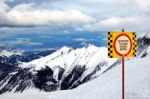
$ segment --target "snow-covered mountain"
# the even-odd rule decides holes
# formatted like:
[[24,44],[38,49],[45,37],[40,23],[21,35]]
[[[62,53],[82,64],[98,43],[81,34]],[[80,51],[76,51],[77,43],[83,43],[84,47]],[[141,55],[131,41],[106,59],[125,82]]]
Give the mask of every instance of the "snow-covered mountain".
[[[82,48],[78,48],[64,47],[54,52],[44,56],[41,56],[37,58],[31,60],[25,61],[19,61],[14,68],[9,69],[7,68],[0,71],[0,92],[1,94],[7,92],[23,92],[24,90],[31,89],[36,89],[47,92],[59,90],[64,90],[76,88],[78,86],[91,80],[108,71],[113,67],[120,63],[120,59],[109,59],[107,56],[107,48],[103,47],[97,47],[93,45],[89,45],[87,46]],[[145,36],[138,39],[138,53],[137,58],[142,58],[148,56],[149,56],[149,51],[150,39],[146,36]],[[37,55],[35,53],[34,54],[30,54],[32,57]],[[10,57],[13,55],[9,56]]]
[[[73,90],[61,91],[50,93],[42,93],[38,92],[38,98],[35,99],[71,99],[73,96],[73,99],[122,99],[122,79],[121,75],[122,71],[121,64],[120,65],[116,65],[116,66],[97,78],[85,84],[84,84]],[[141,58],[135,58],[131,60],[125,62],[125,99],[150,99],[150,76],[149,78],[150,72],[150,68],[149,70],[150,62],[150,54],[149,54],[145,57]],[[36,94],[35,92],[35,95],[31,97],[34,98]],[[150,53],[150,51],[147,50],[147,52]],[[25,94],[27,96],[28,93]],[[29,98],[30,99],[30,96],[28,96]]]
[[7,73],[2,72],[0,79],[0,92],[3,93],[9,91],[17,92],[20,91],[22,92],[24,89],[31,88],[37,88],[44,91],[49,91],[62,90],[71,89],[76,87],[81,84],[93,79],[110,68],[120,61],[116,60],[118,59],[108,59],[107,54],[107,48],[103,47],[97,47],[93,45],[89,45],[87,46],[82,48],[78,48],[64,47],[51,54],[29,62],[20,62],[19,65],[10,71],[6,72]]
[[[38,91],[39,97],[35,99],[40,99],[44,97],[46,97],[43,99],[71,99],[73,96],[73,99],[122,99],[122,76],[121,78],[122,72],[121,64],[119,64],[102,75],[95,79],[73,90],[62,91],[50,93],[39,93]],[[149,70],[150,64],[150,37],[146,36],[145,36],[138,39],[140,46],[143,46],[143,48],[142,47],[138,48],[140,50],[140,51],[137,57],[132,59],[125,62],[125,99],[150,99],[150,76],[149,78],[150,72],[150,68]],[[36,94],[37,95],[35,92],[35,95],[31,97],[33,98]],[[140,49],[144,49],[143,50],[142,52]],[[15,94],[14,97],[16,97]],[[28,94],[23,94],[26,95]]]
[[88,45],[88,46],[81,48],[77,48],[75,49],[70,47],[66,47],[66,46],[60,49],[54,53],[45,57],[39,58],[41,59],[34,60],[30,62],[21,64],[20,65],[21,68],[29,68],[33,67],[34,70],[39,70],[46,67],[46,66],[51,68],[54,72],[54,73],[56,77],[58,72],[57,70],[58,68],[62,68],[65,69],[65,75],[69,73],[73,68],[78,67],[87,69],[86,71],[87,73],[84,73],[84,77],[85,76],[90,72],[92,72],[98,65],[99,69],[102,69],[102,67],[108,68],[110,66],[114,64],[117,60],[118,59],[108,59],[107,54],[107,48],[103,47],[97,47],[93,45]]
[[18,50],[14,50],[3,47],[0,47],[0,68],[6,68],[4,69],[9,68],[13,68],[14,66],[18,66],[19,62],[27,62],[31,61],[35,59],[39,59],[38,58],[46,56],[54,52],[55,50],[48,49],[40,50],[30,51]]

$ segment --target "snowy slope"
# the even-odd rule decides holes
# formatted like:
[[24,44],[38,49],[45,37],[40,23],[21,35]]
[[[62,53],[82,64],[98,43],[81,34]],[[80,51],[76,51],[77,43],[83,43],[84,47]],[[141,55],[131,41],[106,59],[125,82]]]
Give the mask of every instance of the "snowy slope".
[[[116,65],[116,66],[112,68],[108,71],[103,74],[102,74],[96,79],[90,81],[80,86],[75,89],[71,90],[59,91],[53,92],[47,93],[49,92],[40,92],[39,90],[32,88],[34,89],[29,89],[25,91],[22,93],[13,94],[11,93],[6,93],[0,96],[1,99],[21,99],[19,98],[26,99],[24,98],[33,99],[78,99],[121,99],[121,65]],[[149,60],[150,58],[149,52],[150,54],[150,47],[148,47],[146,51],[147,55],[146,57],[142,58],[140,58],[138,57],[131,60],[127,60],[125,63],[125,69],[126,73],[125,78],[126,84],[125,82],[126,87],[125,88],[126,94],[126,98],[129,99],[150,99],[150,79],[149,77],[150,73],[150,69],[148,69],[150,65],[149,66],[150,62]],[[64,52],[64,48],[70,50],[74,50],[71,48],[64,47],[63,50],[63,54]],[[89,46],[96,49],[99,49],[93,46]],[[58,51],[56,51],[60,54],[59,52],[62,52],[61,49]],[[34,63],[34,61],[27,63],[28,64]],[[105,49],[104,47],[103,51]],[[68,52],[69,51],[65,50],[66,51]],[[39,58],[38,61],[40,60]]]
[[[87,83],[82,85],[77,88],[72,90],[60,91],[59,91],[48,93],[36,91],[31,91],[27,91],[22,94],[18,93],[19,94],[15,94],[7,93],[1,96],[0,97],[2,99],[21,99],[19,98],[25,99],[24,97],[28,98],[29,99],[121,99],[121,65],[118,65],[116,66],[97,78]],[[149,66],[150,63],[149,58],[150,60],[150,56],[148,56],[144,58],[136,58],[125,62],[125,77],[126,81],[125,86],[126,84],[125,90],[126,94],[125,92],[126,99],[150,99],[150,76],[149,78],[150,73],[150,69],[148,69],[150,65]],[[31,94],[30,92],[31,92],[33,93]]]
[[[63,99],[71,99],[72,96],[73,98],[74,99],[114,99],[121,99],[121,65],[118,65],[97,79],[94,80],[86,84],[81,86],[74,90],[70,91],[62,92],[50,93],[49,98],[50,99],[62,99],[63,96]],[[126,67],[125,73],[126,73],[125,77],[126,81],[126,99],[150,99],[150,76],[149,78],[150,72],[150,68],[149,70],[150,62],[150,56],[148,56],[148,57],[140,59],[136,59],[136,58],[130,61],[127,61],[125,64],[125,69]]]

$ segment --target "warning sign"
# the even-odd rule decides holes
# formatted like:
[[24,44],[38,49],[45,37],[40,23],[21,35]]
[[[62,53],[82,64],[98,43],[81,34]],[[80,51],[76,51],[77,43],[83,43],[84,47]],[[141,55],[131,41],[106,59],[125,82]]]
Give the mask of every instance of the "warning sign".
[[109,32],[108,35],[108,57],[110,58],[114,58],[129,57],[135,57],[136,55],[136,33],[134,32]]

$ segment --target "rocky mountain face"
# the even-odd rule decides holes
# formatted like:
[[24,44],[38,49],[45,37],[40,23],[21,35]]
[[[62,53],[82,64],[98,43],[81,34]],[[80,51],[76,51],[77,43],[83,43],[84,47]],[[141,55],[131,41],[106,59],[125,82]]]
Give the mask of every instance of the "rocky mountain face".
[[150,45],[150,34],[146,34],[148,35],[145,35],[141,37],[139,37],[137,41],[138,43],[138,47],[137,45],[138,51],[138,57],[142,57],[140,58],[144,57],[150,53],[148,53],[150,49],[149,47]]

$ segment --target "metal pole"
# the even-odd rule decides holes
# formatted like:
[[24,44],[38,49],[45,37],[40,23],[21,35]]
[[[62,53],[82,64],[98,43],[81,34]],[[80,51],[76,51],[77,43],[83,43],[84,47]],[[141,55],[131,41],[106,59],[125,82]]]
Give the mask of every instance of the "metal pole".
[[122,99],[125,99],[125,75],[124,62],[124,55],[122,58]]
[[[124,56],[122,56],[122,99],[125,99],[125,73],[124,60]],[[124,32],[124,29],[122,29],[122,32]]]

